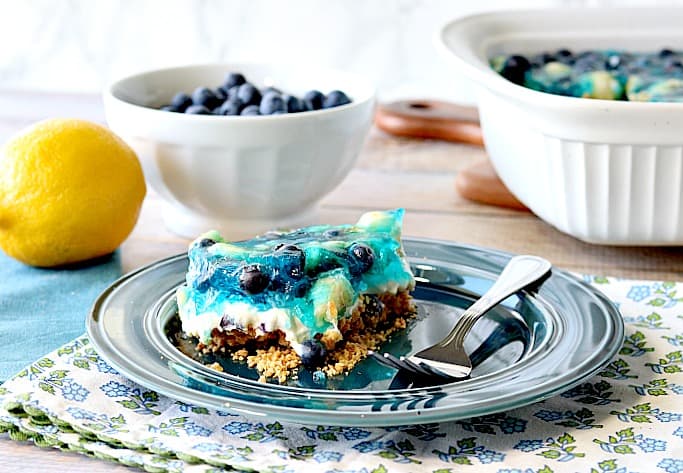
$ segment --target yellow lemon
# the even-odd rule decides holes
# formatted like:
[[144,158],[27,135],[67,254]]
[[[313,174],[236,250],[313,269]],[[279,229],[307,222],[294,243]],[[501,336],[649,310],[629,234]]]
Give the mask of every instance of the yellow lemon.
[[24,130],[5,144],[0,153],[0,247],[8,255],[29,265],[44,267],[52,267],[83,261],[111,253],[125,240],[135,225],[146,190],[142,169],[135,153],[125,142],[106,128],[90,122],[74,119],[53,119],[40,122]]

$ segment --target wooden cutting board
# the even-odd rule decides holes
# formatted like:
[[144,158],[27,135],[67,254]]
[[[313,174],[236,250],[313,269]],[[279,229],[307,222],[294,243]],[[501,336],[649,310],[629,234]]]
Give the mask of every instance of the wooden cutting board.
[[[408,137],[436,139],[465,143],[480,146],[484,145],[477,108],[462,106],[446,102],[431,100],[406,100],[379,105],[375,117],[375,124],[382,130],[393,135]],[[474,162],[455,176],[455,188],[465,198],[482,203],[521,210],[528,210],[507,188],[498,176],[489,159]]]

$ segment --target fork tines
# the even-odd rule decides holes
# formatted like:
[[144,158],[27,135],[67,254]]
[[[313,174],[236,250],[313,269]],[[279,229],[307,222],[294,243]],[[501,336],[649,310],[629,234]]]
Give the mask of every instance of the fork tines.
[[[402,386],[397,386],[393,383],[394,388],[399,387],[403,388],[412,387],[424,387],[445,384],[465,378],[457,378],[437,370],[425,363],[416,363],[404,357],[400,358],[386,352],[381,354],[370,350],[367,354],[383,365],[399,370],[395,378],[403,380],[400,384]],[[409,379],[409,386],[404,386]]]

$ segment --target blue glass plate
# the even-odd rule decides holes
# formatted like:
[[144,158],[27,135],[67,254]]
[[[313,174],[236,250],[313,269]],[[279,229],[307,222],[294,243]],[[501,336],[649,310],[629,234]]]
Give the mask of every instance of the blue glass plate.
[[[183,283],[187,264],[186,255],[178,255],[155,263],[119,279],[98,298],[87,321],[88,335],[100,355],[125,376],[142,385],[184,402],[255,416],[266,416],[283,421],[320,424],[355,426],[383,426],[447,421],[503,411],[536,402],[564,391],[592,376],[612,359],[623,342],[623,322],[615,306],[601,293],[567,273],[556,269],[537,294],[522,293],[509,298],[478,323],[466,341],[466,348],[477,362],[471,379],[440,386],[395,390],[395,371],[367,358],[347,375],[318,380],[304,370],[287,385],[258,383],[256,374],[242,363],[204,358],[193,351],[180,337],[173,294],[176,287]],[[488,288],[510,258],[510,254],[441,241],[405,238],[403,243],[418,283],[414,296],[418,306],[418,317],[404,330],[382,345],[382,350],[398,355],[413,353],[434,343],[444,336],[465,308]],[[212,370],[202,363],[219,361],[225,371]]]

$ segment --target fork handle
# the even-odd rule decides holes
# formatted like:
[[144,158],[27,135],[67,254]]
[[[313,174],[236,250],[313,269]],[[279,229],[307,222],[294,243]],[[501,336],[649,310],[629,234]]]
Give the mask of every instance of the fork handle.
[[543,280],[550,274],[552,265],[546,260],[537,256],[525,255],[519,255],[510,259],[498,278],[487,292],[471,305],[460,317],[451,331],[438,345],[444,347],[454,342],[461,347],[465,338],[474,325],[485,313],[510,296],[523,289],[528,288]]

